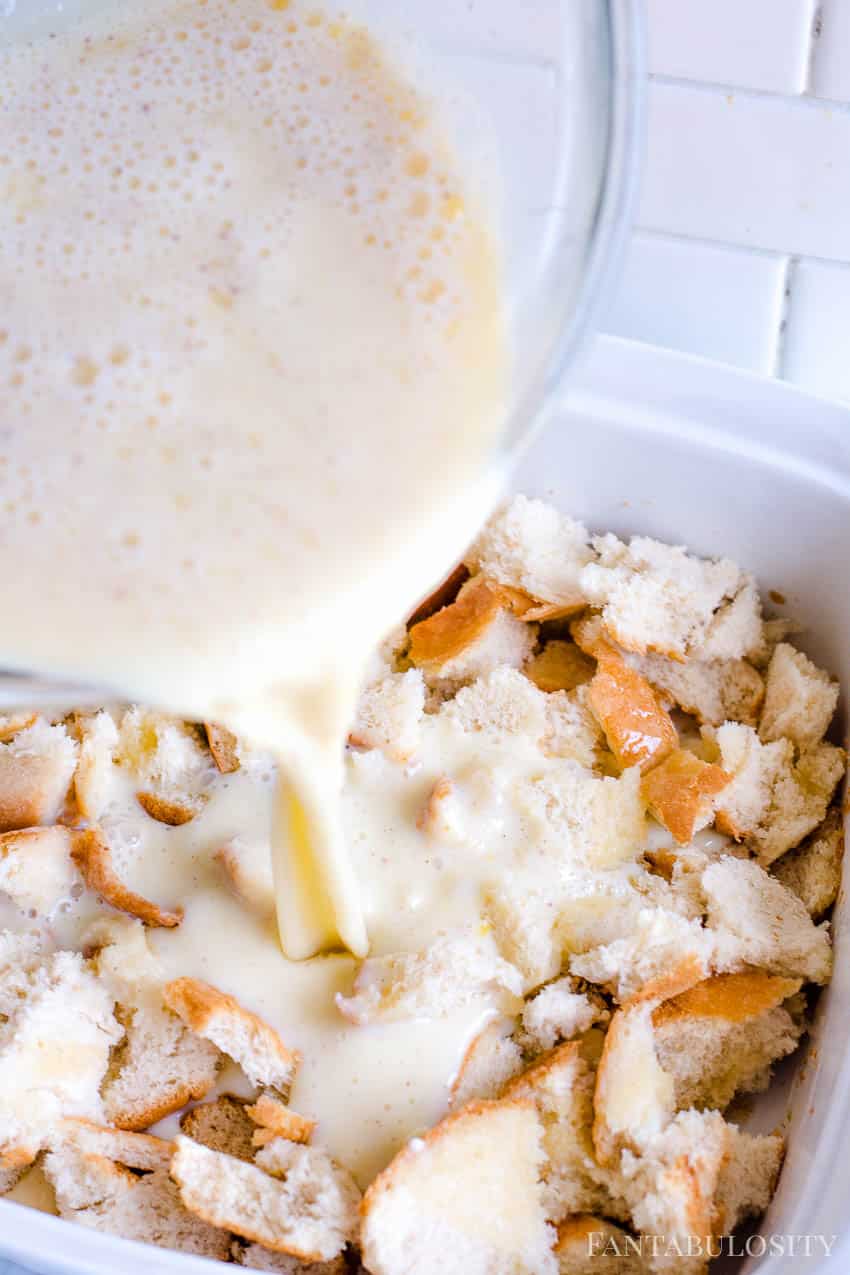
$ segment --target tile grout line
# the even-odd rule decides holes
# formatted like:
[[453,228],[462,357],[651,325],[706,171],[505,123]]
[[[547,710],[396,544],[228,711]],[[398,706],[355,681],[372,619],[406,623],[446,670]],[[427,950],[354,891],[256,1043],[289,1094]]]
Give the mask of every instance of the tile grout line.
[[694,235],[655,227],[635,222],[633,229],[634,235],[656,240],[666,240],[681,244],[689,244],[699,247],[708,247],[722,249],[738,255],[745,255],[780,261],[787,258],[788,254],[780,250],[768,249],[752,245],[737,243],[731,240],[717,239],[707,236]]
[[655,240],[666,240],[681,244],[691,244],[698,247],[709,247],[721,249],[734,254],[741,254],[785,263],[792,256],[796,262],[802,260],[834,267],[842,271],[850,271],[850,262],[834,258],[808,253],[791,254],[784,250],[762,248],[755,245],[737,243],[733,241],[683,233],[645,225],[638,222],[633,227],[633,235]]
[[801,93],[751,88],[737,84],[695,79],[656,72],[651,72],[648,78],[650,83],[669,88],[689,90],[700,93],[720,94],[730,98],[737,97],[774,103],[786,103],[809,109],[833,111],[837,113],[850,113],[850,102],[846,99],[819,97],[807,90]]
[[792,307],[795,281],[800,260],[799,256],[792,255],[786,258],[783,275],[782,301],[779,319],[775,333],[770,375],[778,379],[784,379],[784,371],[788,325]]
[[816,67],[823,32],[824,12],[822,0],[816,0],[813,14],[808,34],[808,46],[806,62],[805,77],[801,95],[812,97],[813,93]]

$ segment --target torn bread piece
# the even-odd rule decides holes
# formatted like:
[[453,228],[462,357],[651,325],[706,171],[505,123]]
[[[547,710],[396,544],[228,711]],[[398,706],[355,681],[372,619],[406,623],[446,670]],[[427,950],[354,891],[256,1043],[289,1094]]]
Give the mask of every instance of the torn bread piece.
[[512,1036],[515,1020],[500,1018],[489,1023],[477,1033],[469,1045],[450,1087],[449,1107],[456,1109],[476,1100],[497,1098],[507,1082],[522,1071],[524,1064],[522,1050]]
[[761,603],[758,587],[752,575],[742,571],[738,588],[732,600],[720,606],[713,615],[699,653],[701,659],[728,661],[744,657],[752,657],[761,647],[764,637],[764,628]]
[[274,917],[276,905],[270,847],[268,841],[263,839],[252,840],[239,836],[232,838],[213,855],[214,860],[219,864],[233,893],[260,916],[269,920]]
[[0,834],[0,894],[6,894],[21,911],[49,918],[60,903],[71,898],[74,887],[81,891],[80,877],[70,856],[74,834],[62,826],[34,828]]
[[658,1002],[646,1000],[619,1009],[614,1015],[606,1035],[596,1078],[594,1100],[593,1143],[600,1163],[609,1165],[624,1148],[638,1152],[666,1127],[675,1112],[674,1079],[663,1069],[656,1052],[652,1018]]
[[74,777],[74,789],[77,808],[81,817],[94,823],[98,822],[104,813],[116,799],[118,792],[117,778],[119,773],[116,758],[119,736],[116,721],[110,712],[103,710],[93,714],[79,714],[76,718],[76,726],[80,742],[79,757]]
[[766,743],[784,738],[789,739],[802,751],[811,748],[822,739],[833,717],[839,697],[839,684],[803,654],[787,643],[779,643],[775,648],[767,671],[765,699],[758,730],[761,740]]
[[0,1167],[0,1198],[12,1191],[30,1169],[30,1165],[23,1164],[18,1167],[8,1168],[4,1168]]
[[210,778],[210,763],[197,729],[180,719],[155,711],[135,706],[127,710],[120,719],[117,752],[117,764],[129,771],[136,780],[158,791],[177,792],[204,778]]
[[225,774],[235,773],[240,767],[239,741],[236,735],[226,727],[220,724],[206,721],[203,725],[209,749],[214,762],[220,773]]
[[625,661],[637,671],[666,699],[697,719],[700,724],[719,726],[729,719],[752,726],[757,725],[765,692],[764,680],[758,670],[745,660],[739,659],[710,661],[690,659],[683,663],[655,654],[639,655],[624,653]]
[[246,1107],[246,1113],[257,1126],[252,1135],[252,1146],[263,1147],[277,1137],[290,1141],[303,1144],[309,1143],[316,1126],[316,1122],[298,1114],[270,1094],[262,1094],[253,1105]]
[[510,1013],[519,1008],[522,996],[522,979],[518,970],[501,957],[491,935],[471,933],[457,937],[440,937],[421,953],[402,953],[365,959],[359,968],[351,996],[336,995],[336,1003],[343,1017],[358,1025],[379,1021],[395,1021],[420,1016],[441,1018],[453,1010],[480,999],[489,1001],[494,1008]]
[[255,1151],[253,1137],[256,1127],[245,1102],[229,1094],[221,1094],[211,1102],[198,1104],[184,1113],[180,1120],[180,1129],[183,1134],[211,1150],[223,1153],[252,1163]]
[[183,909],[166,910],[128,889],[120,880],[113,868],[110,848],[99,830],[94,829],[73,833],[71,856],[88,887],[116,909],[134,916],[148,926],[170,928],[178,926],[183,918]]
[[624,918],[625,936],[573,955],[570,961],[570,973],[605,988],[621,1003],[653,993],[662,999],[679,993],[708,975],[714,953],[714,939],[697,918],[691,918],[666,907],[643,907],[633,916]]
[[733,1123],[726,1123],[726,1155],[722,1163],[714,1199],[716,1234],[729,1234],[746,1218],[759,1216],[766,1210],[774,1192],[785,1149],[783,1139],[779,1134],[751,1135],[740,1129]]
[[119,724],[114,760],[137,784],[137,801],[154,820],[178,827],[195,817],[207,798],[207,786],[219,772],[204,744],[205,740],[200,730],[183,721],[154,711],[134,707],[126,711]]
[[717,745],[721,767],[733,777],[718,803],[715,823],[718,830],[744,842],[766,867],[796,845],[825,819],[829,804],[845,769],[846,758],[843,750],[826,743],[817,744],[796,758],[794,744],[785,738],[764,744],[752,728],[729,722],[706,737]]
[[781,642],[786,642],[790,638],[801,635],[805,631],[804,626],[797,621],[787,617],[774,617],[765,620],[763,624],[762,640],[757,650],[751,652],[749,658],[751,663],[762,672],[766,672],[776,646]]
[[126,1028],[124,1038],[113,1051],[102,1089],[104,1111],[111,1122],[121,1129],[138,1130],[147,1128],[190,1102],[204,1098],[216,1081],[221,1056],[213,1044],[187,1029],[177,1016],[160,1007],[126,1007],[118,1010]]
[[0,743],[8,743],[22,731],[34,725],[38,719],[38,714],[28,710],[23,710],[0,714]]
[[238,1063],[253,1084],[284,1091],[291,1084],[300,1061],[300,1054],[288,1049],[270,1026],[257,1016],[244,1008],[232,997],[201,981],[183,977],[167,984],[164,990],[165,1006],[179,1016],[192,1031],[209,1040]]
[[[418,623],[429,618],[437,612],[454,602],[461,588],[470,579],[470,573],[465,564],[459,563],[422,601],[409,615],[404,629],[404,633]],[[401,646],[399,641],[395,646]]]
[[547,729],[547,696],[541,692],[522,674],[510,667],[500,667],[459,690],[455,697],[441,707],[439,716],[450,721],[467,734],[481,734],[497,737],[522,735],[541,740]]
[[618,766],[608,747],[605,735],[590,707],[589,685],[583,685],[572,691],[555,691],[547,694],[545,699],[546,729],[540,746],[547,756],[571,758],[589,770],[600,771],[609,776],[618,775]]
[[82,1152],[66,1145],[49,1150],[44,1162],[45,1173],[53,1187],[60,1216],[95,1230],[219,1260],[227,1260],[231,1243],[227,1233],[199,1220],[182,1206],[177,1189],[166,1172],[160,1170],[139,1175],[101,1155]]
[[746,853],[732,841],[710,833],[684,846],[676,844],[655,850],[646,850],[643,857],[648,866],[646,873],[640,866],[632,879],[635,890],[644,901],[644,906],[654,906],[675,912],[689,920],[700,920],[705,912],[699,876],[707,865],[727,853],[746,857]]
[[737,1093],[759,1092],[768,1086],[772,1064],[795,1050],[805,1027],[801,1014],[791,1014],[785,1004],[800,991],[801,981],[750,971],[717,975],[660,1004],[651,1015],[656,1054],[663,1070],[674,1079],[676,1108],[725,1108]]
[[841,882],[845,838],[842,813],[838,810],[831,810],[821,825],[798,847],[784,855],[772,867],[773,874],[786,888],[799,897],[814,920],[820,920],[835,901]]
[[361,688],[369,688],[390,674],[404,671],[411,666],[407,656],[408,639],[407,624],[403,622],[394,626],[379,642],[368,657],[363,673]]
[[0,1169],[30,1162],[45,1144],[56,1121],[67,1114],[99,1119],[102,1113],[99,1085],[107,1067],[111,1047],[123,1033],[114,1015],[112,996],[87,967],[79,953],[64,950],[42,955],[36,941],[4,932],[0,946]]
[[581,1035],[597,1023],[606,1023],[610,1016],[602,996],[581,990],[579,980],[566,976],[544,986],[530,999],[526,1001],[522,1015],[522,1030],[520,1038],[524,1046],[538,1052],[550,1051],[557,1043],[570,1040]]
[[594,1077],[578,1042],[568,1042],[543,1056],[507,1086],[504,1099],[524,1099],[534,1102],[543,1128],[544,1166],[544,1207],[548,1220],[556,1222],[573,1212],[598,1211],[620,1218],[625,1217],[623,1202],[617,1197],[615,1178],[595,1160],[592,1136]]
[[521,972],[525,991],[532,989],[554,979],[560,972],[566,945],[566,936],[561,914],[561,898],[554,898],[549,875],[542,881],[532,879],[529,871],[508,871],[498,882],[494,882],[484,894],[484,911],[500,952]]
[[182,799],[169,799],[158,794],[139,790],[136,795],[139,804],[151,818],[166,825],[174,827],[182,826],[191,821],[199,811],[194,802],[190,803]]
[[32,725],[15,734],[8,743],[0,744],[0,832],[15,831],[38,825],[54,825],[62,812],[77,763],[78,746],[64,725],[50,725],[44,718],[37,718]]
[[181,1135],[177,1139],[171,1171],[185,1207],[203,1220],[276,1251],[287,1253],[306,1262],[328,1261],[338,1255],[355,1234],[360,1193],[351,1177],[321,1150],[277,1139],[258,1152],[256,1165],[212,1150]]
[[172,1142],[149,1134],[119,1130],[80,1118],[66,1118],[59,1122],[56,1139],[52,1145],[71,1146],[83,1154],[101,1156],[130,1168],[145,1171],[168,1170],[174,1149]]
[[558,1262],[558,1275],[649,1275],[653,1267],[642,1258],[640,1239],[600,1216],[582,1213],[569,1216],[560,1223],[554,1252]]
[[630,768],[617,777],[600,777],[572,759],[565,759],[558,768],[540,776],[533,776],[517,785],[516,794],[519,805],[553,844],[558,845],[562,856],[571,855],[575,861],[593,869],[605,869],[633,859],[646,831],[644,808],[640,795],[640,773],[637,767]]
[[708,1262],[707,1252],[710,1239],[729,1234],[744,1218],[761,1214],[769,1201],[779,1172],[783,1150],[782,1138],[774,1135],[763,1137],[744,1134],[716,1112],[684,1111],[675,1116],[665,1129],[650,1140],[638,1157],[626,1149],[621,1158],[620,1175],[635,1227],[643,1234],[660,1237],[652,1270],[673,1275],[704,1275]]
[[501,585],[520,590],[542,603],[556,604],[563,611],[582,607],[586,603],[580,585],[581,570],[594,556],[585,527],[544,502],[517,495],[509,504],[494,514],[466,555],[466,566]]
[[589,682],[594,675],[595,667],[593,662],[575,643],[561,640],[548,641],[539,654],[533,657],[524,668],[525,675],[543,692],[570,691]]
[[584,608],[584,602],[557,603],[543,602],[522,589],[496,584],[491,579],[488,584],[496,589],[503,602],[515,617],[528,624],[569,619]]
[[157,1008],[162,1008],[161,989],[165,976],[163,967],[148,945],[148,932],[142,922],[136,918],[117,913],[101,913],[84,930],[81,937],[82,947],[98,977],[106,983],[117,1002],[123,1006]]
[[632,654],[624,648],[618,645],[606,628],[601,613],[590,610],[573,620],[569,627],[571,637],[582,653],[596,663],[606,659],[627,659]]
[[778,975],[824,984],[829,981],[832,969],[832,953],[828,923],[815,926],[802,901],[754,861],[725,856],[702,872],[702,885],[707,905],[707,923],[715,942],[715,968],[723,972],[732,972],[750,966]]
[[[571,954],[594,952],[639,927],[648,901],[618,872],[597,871],[593,864],[569,874],[562,873],[557,857],[551,856],[505,872],[484,892],[485,913],[501,953],[522,972],[527,993],[557,978]],[[639,976],[644,973],[637,950],[633,954],[633,973]],[[597,850],[611,829],[601,822]],[[560,845],[569,844],[570,826],[565,825]],[[623,854],[610,863],[628,862]],[[637,780],[637,770],[625,773]],[[588,980],[608,983],[608,977]],[[608,812],[615,829],[619,822]],[[650,961],[651,977],[655,976],[654,964]]]
[[459,685],[503,667],[520,668],[531,655],[536,639],[536,633],[533,627],[515,618],[505,603],[504,595],[481,576],[474,577],[463,586],[454,602],[409,630],[409,658],[414,666],[423,670],[428,678]]
[[392,760],[402,763],[408,762],[416,753],[420,745],[421,723],[425,708],[425,687],[422,672],[418,669],[409,669],[405,672],[390,673],[378,682],[362,691],[358,701],[356,718],[348,738],[349,746],[364,749],[379,748]]
[[187,1103],[203,1099],[216,1082],[222,1056],[212,1043],[189,1030],[177,1016],[164,1008],[162,990],[164,970],[148,946],[147,932],[139,921],[128,917],[101,915],[82,935],[93,966],[118,1003],[115,1011],[124,1029],[124,1037],[112,1051],[101,1089],[105,1114],[119,1129],[142,1130],[180,1109]]
[[439,716],[467,735],[481,735],[503,742],[517,736],[536,742],[545,755],[572,758],[590,771],[605,757],[612,761],[603,734],[588,706],[586,687],[581,687],[572,692],[543,693],[526,677],[515,669],[505,667],[497,669],[458,691],[454,698],[444,703],[439,710]]
[[[747,588],[749,580],[729,559],[709,560],[690,555],[682,546],[670,546],[646,537],[633,537],[627,545],[611,533],[592,540],[599,559],[581,570],[581,587],[591,605],[601,608],[604,626],[613,639],[626,650],[642,654],[652,651],[680,660],[700,655],[704,658],[741,658],[758,645],[761,637],[760,615],[752,613],[754,591]],[[745,588],[747,592],[733,618],[727,615]]]
[[435,1261],[458,1275],[555,1275],[557,1267],[551,1250],[554,1234],[545,1217],[541,1176],[545,1162],[541,1127],[533,1102],[514,1099],[471,1104],[440,1122],[422,1138],[412,1139],[370,1186],[361,1205],[361,1240],[364,1264],[373,1275],[433,1275]]
[[305,1264],[298,1259],[285,1254],[273,1252],[257,1244],[243,1245],[233,1244],[232,1255],[235,1262],[249,1269],[273,1273],[273,1275],[348,1275],[350,1269],[343,1254],[327,1262]]
[[138,802],[152,818],[174,826],[191,821],[206,799],[206,789],[219,770],[206,745],[208,736],[199,728],[155,711],[134,707],[125,711],[118,722],[108,711],[82,716],[77,723],[81,739],[80,758],[75,779],[75,788],[80,814],[95,822],[122,793],[122,779],[136,781]]
[[717,765],[706,763],[682,748],[675,748],[666,758],[644,775],[641,784],[641,793],[649,811],[661,824],[669,830],[680,845],[686,845],[691,842],[696,832],[707,826],[713,819],[715,807],[720,796],[732,781],[732,777]]
[[618,658],[644,677],[665,701],[671,702],[703,724],[721,725],[726,719],[756,725],[764,696],[764,682],[760,673],[747,661],[741,659],[715,660],[689,658],[685,662],[650,652],[641,655],[618,646],[604,627],[601,617],[595,613],[589,613],[573,623],[571,630],[575,643],[590,658],[601,660]]
[[610,748],[619,766],[624,769],[636,765],[645,771],[661,762],[677,747],[678,739],[672,720],[648,682],[638,673],[617,657],[604,654],[588,689],[588,703],[604,731]]

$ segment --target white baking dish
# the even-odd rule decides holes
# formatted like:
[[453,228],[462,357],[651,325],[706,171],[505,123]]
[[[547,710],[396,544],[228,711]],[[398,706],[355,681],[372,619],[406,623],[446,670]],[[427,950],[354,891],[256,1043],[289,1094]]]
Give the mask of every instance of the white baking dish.
[[[763,590],[776,589],[788,599],[786,610],[805,619],[811,629],[802,644],[850,687],[850,593],[842,578],[850,552],[850,411],[782,386],[702,362],[613,339],[600,339],[574,379],[574,391],[556,405],[549,423],[525,457],[514,480],[517,488],[553,501],[598,529],[645,533],[688,544],[699,552],[728,554],[756,571]],[[842,890],[835,916],[836,968],[833,984],[822,997],[807,1061],[788,1068],[782,1085],[754,1108],[753,1122],[770,1129],[790,1111],[789,1151],[777,1196],[762,1227],[762,1235],[825,1237],[833,1245],[830,1270],[850,1269],[850,1180],[835,1168],[850,1131],[850,939],[846,897]],[[0,1257],[10,1257],[45,1275],[188,1275],[220,1269],[219,1264],[110,1238],[0,1200]],[[748,1268],[763,1275],[817,1272],[823,1263],[823,1245],[814,1240],[811,1257],[755,1259]]]

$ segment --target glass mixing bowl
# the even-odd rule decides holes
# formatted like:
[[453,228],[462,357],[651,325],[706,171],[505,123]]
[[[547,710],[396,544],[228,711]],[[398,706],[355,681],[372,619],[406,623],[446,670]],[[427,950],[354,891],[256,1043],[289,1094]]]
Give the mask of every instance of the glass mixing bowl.
[[[496,214],[505,256],[508,311],[515,362],[510,408],[501,437],[506,459],[540,422],[584,336],[590,332],[616,276],[640,169],[644,83],[642,0],[404,0],[325,0],[322,9],[343,8],[389,40],[447,119],[448,132],[464,152],[467,170]],[[0,0],[0,42],[43,39],[106,8],[135,4],[139,0]],[[5,709],[17,703],[100,702],[104,692],[20,677],[0,677],[0,703]]]
[[451,133],[479,162],[479,171],[490,177],[495,206],[499,207],[508,276],[508,299],[515,357],[514,399],[504,438],[509,448],[524,440],[545,417],[545,409],[581,343],[594,326],[618,272],[641,168],[643,133],[644,45],[643,0],[411,0],[352,0],[345,7],[373,22],[398,25],[401,9],[407,35],[426,52],[427,87],[434,93],[434,71],[441,105],[451,112]]
[[[527,435],[560,382],[582,339],[592,328],[617,272],[640,167],[643,111],[643,0],[404,0],[331,0],[318,7],[344,9],[395,40],[411,62],[421,63],[421,80],[449,117],[450,132],[468,152],[499,212],[508,273],[508,298],[516,361],[513,404],[504,436],[509,448]],[[125,0],[0,0],[0,40],[40,37]]]

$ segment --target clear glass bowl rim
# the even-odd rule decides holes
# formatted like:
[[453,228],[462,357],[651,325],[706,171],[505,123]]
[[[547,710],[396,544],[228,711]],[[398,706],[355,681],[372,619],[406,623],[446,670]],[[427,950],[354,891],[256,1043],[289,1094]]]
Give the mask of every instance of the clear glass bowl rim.
[[[604,0],[607,20],[610,97],[606,152],[600,193],[576,301],[536,381],[524,390],[515,405],[503,436],[509,462],[542,428],[556,399],[567,386],[569,369],[594,331],[618,283],[636,208],[645,150],[645,118],[647,73],[645,0]],[[541,274],[558,276],[558,246],[556,242],[541,265]],[[603,0],[577,0],[581,3],[603,3]]]

